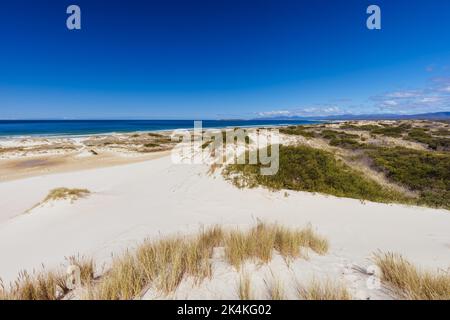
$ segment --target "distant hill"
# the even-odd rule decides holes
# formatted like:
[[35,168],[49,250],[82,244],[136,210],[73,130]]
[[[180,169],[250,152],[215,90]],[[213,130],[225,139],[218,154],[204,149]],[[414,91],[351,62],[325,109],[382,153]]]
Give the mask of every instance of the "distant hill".
[[254,119],[257,120],[406,120],[410,119],[431,120],[450,120],[450,112],[436,112],[434,113],[428,113],[408,115],[392,114],[364,114],[360,115],[350,114],[337,115],[325,116],[310,116],[274,117],[265,117]]

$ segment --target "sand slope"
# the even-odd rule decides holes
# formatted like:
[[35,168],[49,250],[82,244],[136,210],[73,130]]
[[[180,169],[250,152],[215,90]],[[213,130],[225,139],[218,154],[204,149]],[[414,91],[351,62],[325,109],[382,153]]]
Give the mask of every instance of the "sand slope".
[[[64,257],[80,253],[94,258],[101,262],[108,262],[112,252],[119,252],[134,245],[147,237],[153,238],[166,234],[194,232],[202,225],[221,224],[225,226],[236,226],[249,227],[259,219],[270,222],[277,222],[291,226],[303,226],[310,223],[330,241],[331,247],[328,259],[339,262],[343,273],[349,265],[368,266],[370,254],[378,249],[399,252],[421,266],[447,268],[450,264],[450,215],[448,211],[396,205],[365,203],[355,200],[316,195],[300,192],[290,192],[288,197],[282,192],[273,193],[263,189],[249,190],[240,190],[223,180],[220,175],[208,176],[208,167],[201,165],[186,165],[172,164],[169,156],[145,162],[107,168],[35,177],[22,180],[0,183],[0,276],[6,281],[13,280],[20,270],[38,268],[43,264],[47,267],[55,267],[64,261]],[[62,201],[38,207],[27,214],[22,214],[44,198],[50,189],[57,187],[87,188],[93,192],[91,196],[73,203]],[[319,263],[312,259],[313,266]]]

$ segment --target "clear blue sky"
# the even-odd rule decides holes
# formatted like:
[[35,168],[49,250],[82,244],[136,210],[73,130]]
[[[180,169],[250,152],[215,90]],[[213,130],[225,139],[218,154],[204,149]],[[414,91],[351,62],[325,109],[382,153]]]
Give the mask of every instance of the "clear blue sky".
[[[0,119],[30,118],[107,119],[113,118],[160,119],[187,119],[248,118],[270,115],[317,115],[351,113],[414,113],[450,110],[450,1],[442,0],[375,0],[371,1],[359,0],[160,0],[156,1],[130,0],[126,1],[102,0],[6,0],[0,2]],[[382,30],[372,32],[366,28],[366,9],[369,4],[378,4],[382,11]],[[82,13],[82,31],[69,31],[66,27],[66,7],[71,4],[80,5]]]

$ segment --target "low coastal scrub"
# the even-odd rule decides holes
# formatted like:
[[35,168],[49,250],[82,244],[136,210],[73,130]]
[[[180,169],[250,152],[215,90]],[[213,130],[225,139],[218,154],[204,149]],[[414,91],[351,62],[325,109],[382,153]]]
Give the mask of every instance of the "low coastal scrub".
[[313,131],[309,131],[303,126],[290,126],[288,127],[280,128],[280,133],[291,135],[299,135],[307,138],[311,138],[315,137],[315,133]]
[[436,150],[450,150],[450,139],[445,137],[439,137],[441,136],[435,137],[428,133],[425,129],[419,128],[415,128],[410,130],[406,139],[410,140],[425,144],[431,149]]
[[439,271],[434,272],[421,270],[402,257],[401,255],[390,253],[377,253],[373,260],[380,269],[382,273],[382,279],[394,292],[399,298],[413,300],[450,300],[450,276],[449,272]]
[[448,153],[421,151],[399,147],[394,148],[378,148],[368,151],[368,154],[371,158],[375,167],[380,170],[386,173],[387,177],[395,182],[405,186],[411,190],[418,192],[420,196],[417,202],[425,205],[450,209],[450,154]]
[[253,165],[247,164],[242,165],[236,164],[227,166],[223,172],[224,176],[233,182],[237,187],[251,187],[264,186],[274,190],[287,189],[292,190],[324,193],[340,197],[344,197],[382,202],[405,202],[409,199],[399,193],[383,187],[374,181],[366,177],[361,173],[353,169],[336,159],[332,153],[306,146],[285,146],[281,145],[279,151],[279,171],[274,175],[260,175],[260,164]]
[[354,149],[360,146],[360,143],[356,140],[354,139],[360,139],[359,135],[346,133],[333,130],[323,130],[321,133],[321,137],[327,140],[331,146],[338,146],[343,148]]
[[363,125],[356,125],[348,123],[343,123],[345,124],[341,124],[339,128],[341,129],[348,130],[368,131],[376,130],[377,129],[382,128],[378,125],[369,124]]
[[371,130],[371,134],[377,134],[390,137],[399,138],[403,136],[403,134],[407,133],[411,126],[410,124],[403,124],[396,126],[386,125],[383,127],[378,128]]

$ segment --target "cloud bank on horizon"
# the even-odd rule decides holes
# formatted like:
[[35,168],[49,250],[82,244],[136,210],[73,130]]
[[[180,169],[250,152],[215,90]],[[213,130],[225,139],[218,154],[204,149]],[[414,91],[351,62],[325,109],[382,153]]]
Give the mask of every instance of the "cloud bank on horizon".
[[384,113],[403,114],[414,114],[450,111],[450,77],[437,76],[429,79],[426,87],[422,88],[414,88],[387,92],[377,95],[369,97],[367,103],[360,105],[351,105],[351,99],[341,99],[332,103],[327,103],[310,106],[303,106],[288,110],[275,110],[256,113],[257,117],[265,118],[269,117],[284,117],[323,116],[349,114],[380,114]]

